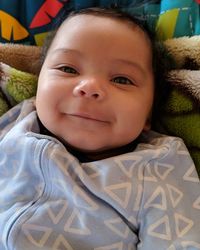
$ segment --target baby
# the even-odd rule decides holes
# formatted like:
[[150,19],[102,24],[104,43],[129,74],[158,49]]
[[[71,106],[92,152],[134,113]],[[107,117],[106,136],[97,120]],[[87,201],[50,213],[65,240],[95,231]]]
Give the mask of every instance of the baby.
[[47,52],[39,77],[36,98],[28,100],[15,107],[0,119],[0,212],[0,250],[46,249],[61,250],[125,250],[140,249],[151,250],[200,249],[200,189],[199,180],[190,156],[181,139],[162,135],[150,131],[150,123],[156,87],[153,64],[153,44],[147,31],[133,18],[114,10],[96,9],[86,9],[67,17],[56,32]]

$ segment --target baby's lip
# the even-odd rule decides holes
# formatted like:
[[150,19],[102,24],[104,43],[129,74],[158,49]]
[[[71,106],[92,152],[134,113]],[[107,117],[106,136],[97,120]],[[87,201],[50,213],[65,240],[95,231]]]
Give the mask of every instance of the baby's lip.
[[78,118],[85,119],[93,121],[108,123],[108,121],[104,118],[99,115],[92,115],[87,113],[81,112],[75,112],[71,113],[68,113],[69,116],[73,116]]

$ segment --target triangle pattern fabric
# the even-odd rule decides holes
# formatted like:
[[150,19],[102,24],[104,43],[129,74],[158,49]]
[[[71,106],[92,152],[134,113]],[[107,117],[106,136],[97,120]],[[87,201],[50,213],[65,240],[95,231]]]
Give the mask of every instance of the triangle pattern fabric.
[[131,177],[133,173],[133,169],[135,168],[137,163],[141,161],[142,157],[140,156],[134,155],[136,156],[121,156],[120,159],[121,160],[117,159],[116,158],[115,162],[123,172],[126,176],[130,178]]
[[171,171],[173,171],[174,168],[175,167],[169,164],[165,164],[157,163],[155,165],[155,171],[157,175],[160,179],[165,180],[167,176],[168,176]]
[[119,236],[125,239],[127,238],[129,231],[129,229],[127,225],[124,225],[124,223],[122,223],[122,219],[119,217],[118,217],[114,219],[107,220],[104,222],[107,227],[113,232]]
[[72,213],[71,215],[68,219],[64,227],[64,230],[67,232],[73,233],[79,235],[90,235],[91,233],[91,231],[85,226],[83,220],[82,222],[82,217],[79,211],[75,208]]
[[137,221],[135,217],[131,216],[130,216],[128,220],[130,222],[134,225],[136,226],[137,225]]
[[144,208],[154,207],[158,209],[165,210],[167,209],[167,201],[165,192],[161,186],[158,186],[158,187],[153,193],[147,201],[145,205],[144,204]]
[[[24,224],[22,228],[23,231],[29,241],[34,245],[40,248],[44,246],[50,236],[52,232],[52,229],[48,227],[41,226],[32,224]],[[35,235],[40,236],[39,238],[36,238]]]
[[172,203],[173,208],[175,208],[179,203],[183,197],[183,192],[180,191],[180,190],[173,186],[169,184],[167,184],[167,186],[169,193],[170,199]]
[[[186,172],[183,177],[184,180],[192,182],[199,182],[199,180],[196,174],[196,169],[193,163],[192,165]],[[194,175],[195,173],[195,177]]]
[[152,172],[151,168],[149,162],[145,167],[145,177],[144,175],[143,168],[141,165],[138,172],[138,176],[139,180],[141,180],[153,182],[157,182],[157,180],[156,176],[153,175]]
[[114,185],[112,185],[105,187],[105,192],[114,200],[118,203],[121,207],[126,208],[128,204],[131,193],[131,183],[127,183],[122,183]]
[[74,250],[68,242],[64,237],[63,235],[59,235],[53,245],[53,250],[62,250],[60,249],[65,250]]
[[174,229],[176,229],[176,233],[178,237],[183,237],[192,227],[194,223],[193,221],[187,218],[180,214],[176,213],[175,213],[174,217],[175,217],[176,228]]
[[200,195],[195,201],[193,204],[193,208],[198,209],[200,209]]
[[175,246],[173,245],[172,245],[166,250],[176,250]]
[[183,146],[179,140],[177,147],[177,154],[182,155],[188,155],[189,157],[189,152],[184,149]]
[[109,245],[95,248],[94,250],[122,250],[123,248],[123,243],[121,242],[117,242],[119,243],[116,243]]
[[200,249],[200,243],[199,243],[192,241],[184,241],[181,243],[185,250],[186,249],[196,249],[194,250]]
[[99,176],[100,176],[100,174],[97,167],[93,164],[82,164],[82,167],[83,169],[87,174],[90,178],[95,178]]
[[[65,176],[69,176],[68,169],[69,166],[72,160],[71,158],[69,161],[69,157],[66,157],[66,153],[65,152],[56,150],[55,154],[52,156],[53,160],[63,173]],[[51,154],[51,152],[48,153]],[[51,155],[50,156],[51,158]]]
[[140,209],[141,200],[143,196],[143,185],[141,184],[139,184],[137,188],[137,194],[136,199],[134,203],[133,211],[139,211]]
[[49,216],[54,224],[58,224],[61,219],[62,219],[64,214],[66,211],[68,205],[66,201],[64,200],[60,200],[58,201],[54,201],[50,202],[53,203],[54,211],[55,209],[55,205],[58,212],[53,211],[53,210],[50,206],[47,210]]
[[94,211],[98,209],[98,205],[85,193],[82,189],[77,186],[75,186],[73,194],[73,199],[75,204],[80,207],[91,211]]
[[171,231],[169,223],[169,217],[166,215],[151,225],[149,226],[148,230],[148,234],[154,237],[161,239],[167,240],[171,240]]

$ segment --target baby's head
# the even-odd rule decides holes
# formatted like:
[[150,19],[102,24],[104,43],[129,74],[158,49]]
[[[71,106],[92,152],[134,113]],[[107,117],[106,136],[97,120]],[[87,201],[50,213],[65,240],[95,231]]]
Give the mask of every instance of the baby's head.
[[154,78],[152,54],[152,44],[148,33],[138,24],[136,20],[128,16],[121,14],[114,10],[87,9],[69,16],[61,25],[56,32],[48,50],[39,76],[38,87],[36,99],[36,107],[39,118],[44,126],[57,137],[63,140],[67,144],[79,150],[87,152],[98,152],[126,145],[134,140],[144,131],[150,129],[150,119],[154,96]]

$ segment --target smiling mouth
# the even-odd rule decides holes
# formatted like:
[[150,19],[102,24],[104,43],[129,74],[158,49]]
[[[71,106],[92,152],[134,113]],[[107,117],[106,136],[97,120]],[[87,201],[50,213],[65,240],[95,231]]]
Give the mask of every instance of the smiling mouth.
[[86,114],[67,114],[70,116],[81,119],[91,121],[97,122],[108,123],[108,121],[101,119],[99,119],[95,117],[90,116]]

